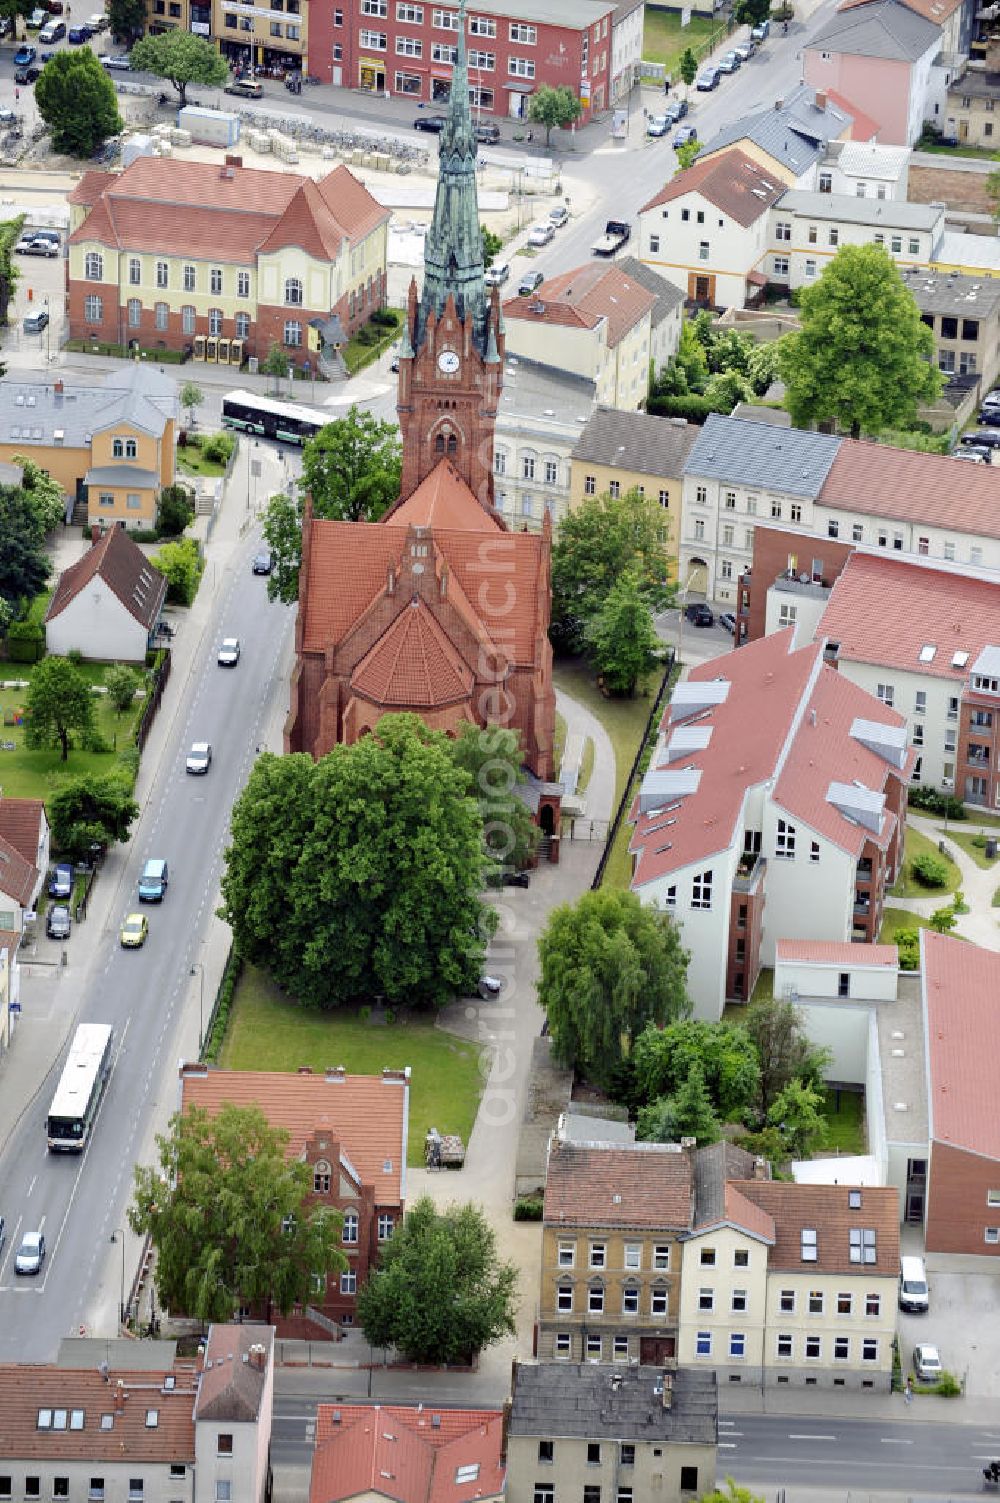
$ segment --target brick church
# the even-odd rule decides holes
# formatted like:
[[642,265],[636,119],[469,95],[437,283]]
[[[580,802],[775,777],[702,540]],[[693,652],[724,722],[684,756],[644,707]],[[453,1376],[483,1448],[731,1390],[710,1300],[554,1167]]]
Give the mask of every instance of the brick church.
[[493,467],[494,430],[503,378],[504,334],[498,291],[485,286],[475,175],[477,150],[468,94],[464,23],[460,23],[448,121],[440,136],[440,164],[433,218],[427,235],[422,293],[411,283],[401,351],[397,407],[403,443],[401,498],[379,523],[327,521],[305,514],[291,701],[284,748],[323,757],[337,742],[354,743],[387,712],[414,711],[433,727],[452,733],[463,720],[519,730],[526,766],[543,783],[553,778],[555,707],[549,639],[551,530],[548,519],[541,535],[510,531],[494,507]]

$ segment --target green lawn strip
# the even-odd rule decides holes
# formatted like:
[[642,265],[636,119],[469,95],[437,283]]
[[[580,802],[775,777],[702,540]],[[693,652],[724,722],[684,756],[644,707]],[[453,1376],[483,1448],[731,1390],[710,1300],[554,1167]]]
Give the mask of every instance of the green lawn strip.
[[[972,828],[958,830],[952,826],[947,829],[940,827],[939,832],[942,837],[955,843],[981,868],[985,870],[991,869],[1000,857],[988,858],[983,847],[974,845],[975,840],[983,838],[983,832]],[[995,834],[992,838],[997,838]]]
[[766,1000],[773,1000],[773,987],[774,973],[772,968],[762,968],[760,972],[751,997],[751,1003]]
[[227,1069],[293,1071],[306,1064],[318,1072],[342,1064],[350,1074],[380,1075],[382,1068],[411,1067],[411,1103],[408,1143],[408,1163],[413,1167],[424,1163],[424,1138],[429,1127],[434,1126],[442,1133],[457,1133],[467,1145],[481,1094],[480,1049],[437,1028],[430,1016],[405,1015],[404,1020],[380,1026],[364,1022],[357,1013],[344,1010],[321,1012],[296,1006],[284,997],[264,973],[251,966],[245,966],[236,990],[228,1033],[221,1053],[220,1064]]
[[823,1112],[827,1125],[827,1133],[823,1151],[836,1151],[846,1154],[864,1154],[867,1148],[864,1130],[863,1096],[861,1092],[841,1090],[839,1094],[839,1110],[837,1103],[837,1091],[825,1088]]
[[225,475],[227,463],[206,458],[202,449],[189,440],[183,447],[179,446],[176,450],[176,462],[178,470],[190,475],[207,478],[216,478]]
[[593,771],[596,752],[595,743],[591,737],[586,737],[584,741],[577,787],[579,794],[585,792]]
[[[892,896],[909,898],[934,897],[949,895],[959,888],[961,881],[960,868],[949,858],[940,855],[936,843],[908,824],[906,829],[904,865],[899,878],[890,890]],[[948,867],[948,878],[942,887],[927,887],[917,881],[912,872],[913,860],[924,854],[929,854],[945,862]]]
[[998,150],[974,146],[964,142],[955,147],[936,142],[918,145],[917,150],[952,157],[957,168],[962,158],[968,158],[982,160],[1000,160],[1000,154]]
[[721,40],[727,30],[710,16],[692,16],[688,26],[681,27],[681,12],[677,10],[669,11],[647,6],[644,21],[643,60],[665,64],[669,76],[675,83],[681,55],[689,46],[699,59],[710,51],[713,41]]
[[[15,744],[15,750],[0,750],[0,786],[7,797],[47,798],[63,778],[87,775],[106,775],[120,766],[115,751],[93,752],[72,747],[65,763],[58,748],[33,750],[26,747],[24,726],[1,724],[0,741]],[[134,745],[134,731],[146,700],[135,700],[132,711],[118,719],[105,695],[94,695],[96,728],[111,749],[123,750]],[[5,721],[8,711],[25,708],[27,689],[0,687],[0,721]],[[36,665],[6,662],[0,665],[0,681],[29,680]],[[82,663],[78,670],[90,685],[102,683],[107,665]]]
[[883,917],[878,942],[882,944],[891,944],[896,942],[896,935],[901,930],[929,927],[929,920],[912,911],[887,906],[883,911]]
[[1000,886],[995,891],[993,895],[991,906],[995,908],[1000,908]]

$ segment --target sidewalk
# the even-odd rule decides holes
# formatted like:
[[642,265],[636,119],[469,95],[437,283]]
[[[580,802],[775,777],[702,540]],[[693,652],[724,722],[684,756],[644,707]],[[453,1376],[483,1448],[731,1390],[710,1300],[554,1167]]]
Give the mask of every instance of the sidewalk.
[[563,757],[563,767],[578,777],[585,743],[588,738],[594,743],[595,752],[593,766],[587,787],[581,800],[586,818],[595,821],[610,821],[613,816],[616,771],[613,747],[605,728],[591,711],[557,689],[556,694],[556,709],[566,722],[566,738]]
[[758,1388],[727,1385],[720,1393],[720,1414],[734,1415],[743,1414],[816,1418],[818,1414],[830,1419],[882,1420],[916,1425],[937,1424],[997,1427],[997,1402],[990,1398],[968,1398],[944,1399],[928,1395],[916,1395],[911,1405],[906,1405],[902,1393],[882,1394],[806,1388],[782,1390],[770,1389],[763,1396]]
[[[991,950],[1000,950],[1000,912],[992,906],[993,895],[1000,886],[1000,862],[989,870],[979,867],[956,841],[949,839],[942,817],[927,817],[910,810],[906,821],[936,845],[943,840],[951,858],[958,866],[961,876],[960,887],[970,912],[959,916],[953,933]],[[918,898],[901,898],[887,894],[885,905],[907,910],[927,920],[938,908],[950,906],[950,895],[938,893]],[[971,818],[958,827],[971,834],[977,831],[975,819]]]

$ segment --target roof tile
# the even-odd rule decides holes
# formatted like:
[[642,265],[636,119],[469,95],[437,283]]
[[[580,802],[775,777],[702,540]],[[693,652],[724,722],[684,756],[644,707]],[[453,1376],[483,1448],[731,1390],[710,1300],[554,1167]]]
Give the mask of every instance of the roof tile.
[[[749,1180],[732,1182],[732,1189],[773,1219],[776,1240],[768,1258],[769,1269],[786,1271],[897,1276],[899,1268],[899,1192],[893,1187],[866,1187],[860,1190],[847,1185],[814,1185],[786,1182]],[[870,1264],[851,1260],[851,1229],[874,1229],[876,1261]],[[803,1261],[801,1233],[808,1228],[816,1232],[816,1260]],[[860,1206],[850,1206],[851,1196],[860,1196]]]
[[657,297],[636,279],[630,277],[615,264],[586,263],[582,266],[546,280],[537,292],[528,297],[517,297],[504,302],[503,313],[508,323],[519,320],[544,322],[593,329],[604,319],[607,324],[607,346],[613,349],[656,305]]
[[799,963],[859,966],[868,967],[875,966],[898,969],[898,951],[896,945],[886,944],[778,939],[776,943],[776,962],[792,964]]
[[165,598],[167,585],[165,577],[152,567],[140,548],[129,538],[124,528],[112,527],[107,530],[76,563],[62,572],[45,617],[46,623],[61,614],[95,577],[101,578],[132,616],[148,630],[157,618]]
[[865,441],[841,441],[818,498],[823,506],[870,513],[881,517],[919,523],[1000,539],[1000,507],[997,503],[998,485],[990,466],[960,465],[960,474],[956,474],[956,460],[948,456],[902,450]]
[[351,678],[351,689],[376,704],[383,706],[404,706],[417,710],[460,702],[468,699],[474,684],[474,676],[419,596],[402,609],[386,632],[357,665]]
[[379,1405],[344,1407],[322,1404],[318,1407],[309,1503],[340,1503],[356,1497],[385,1497],[397,1503],[474,1503],[500,1496],[504,1492],[503,1443],[503,1414],[497,1410],[415,1408]]
[[45,817],[44,802],[38,799],[6,797],[0,797],[0,834],[32,867],[36,866],[42,830],[42,822]]
[[739,150],[732,148],[710,157],[699,159],[688,169],[678,174],[656,195],[643,206],[642,213],[697,193],[742,226],[748,227],[766,214],[786,190],[787,184]]
[[626,1146],[591,1146],[565,1142],[556,1137],[550,1145],[544,1202],[544,1221],[551,1225],[668,1228],[689,1228],[694,1204],[690,1155],[673,1145],[643,1143]]
[[1000,1057],[1000,954],[961,939],[920,930],[922,1000],[928,1064],[930,1139],[992,1159],[1000,1159],[1000,1093],[997,1089],[997,1062]]

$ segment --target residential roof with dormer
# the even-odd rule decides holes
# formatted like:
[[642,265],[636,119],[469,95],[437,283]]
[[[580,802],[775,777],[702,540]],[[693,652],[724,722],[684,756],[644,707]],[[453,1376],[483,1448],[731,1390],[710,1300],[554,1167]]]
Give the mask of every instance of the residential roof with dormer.
[[46,613],[45,622],[55,619],[80,595],[95,578],[100,578],[130,614],[148,630],[157,618],[165,598],[167,582],[164,576],[152,568],[143,552],[129,537],[125,528],[113,527],[107,530],[76,563],[63,571]]
[[[750,1180],[733,1182],[732,1189],[767,1215],[774,1225],[774,1244],[768,1255],[768,1269],[792,1272],[898,1276],[899,1266],[899,1193],[895,1187],[854,1187],[847,1185],[816,1185],[788,1182]],[[874,1234],[869,1240],[864,1237],[865,1231]]]
[[852,125],[852,115],[828,92],[819,91],[803,82],[785,98],[777,101],[772,106],[741,117],[724,127],[703,146],[698,158],[700,162],[744,141],[751,142],[784,168],[799,177],[824,156],[829,143],[845,135]]
[[783,194],[787,185],[758,163],[734,147],[719,154],[699,159],[685,171],[676,175],[639,212],[644,213],[696,194],[743,227],[748,227],[764,216]]
[[534,294],[509,299],[503,306],[504,317],[508,324],[518,320],[590,329],[606,322],[608,348],[614,348],[642,319],[651,314],[658,298],[638,280],[628,275],[616,264],[592,262],[546,280]]
[[38,799],[7,797],[0,797],[0,835],[32,866],[36,865],[45,817],[44,801]]
[[398,1503],[478,1503],[504,1494],[503,1438],[503,1414],[497,1410],[419,1408],[387,1405],[337,1406],[323,1403],[318,1407],[309,1503],[346,1503],[349,1499],[379,1497]]

